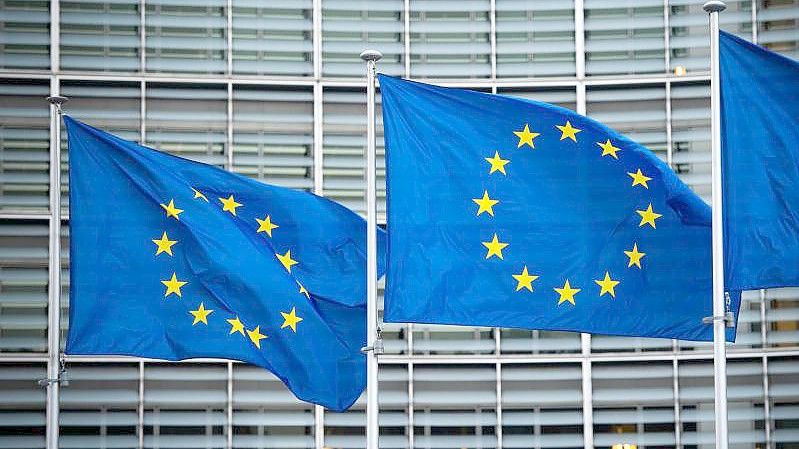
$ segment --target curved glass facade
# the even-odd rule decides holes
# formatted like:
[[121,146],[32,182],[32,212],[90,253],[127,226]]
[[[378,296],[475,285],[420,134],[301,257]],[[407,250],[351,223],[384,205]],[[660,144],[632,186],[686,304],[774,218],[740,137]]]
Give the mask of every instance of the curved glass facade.
[[[45,445],[45,391],[35,381],[47,376],[47,329],[50,115],[45,95],[68,95],[67,113],[124,137],[272,183],[322,194],[364,212],[365,92],[360,51],[370,46],[385,53],[378,69],[390,74],[551,102],[591,115],[653,149],[703,197],[710,196],[709,106],[707,17],[696,0],[576,0],[572,3],[537,0],[194,0],[0,0],[0,448],[37,448]],[[390,325],[380,370],[381,448],[606,448],[625,443],[644,448],[713,448],[713,401],[712,352],[709,344],[505,329]],[[111,357],[66,357],[68,385],[61,390],[61,446],[65,448],[359,448],[364,446],[364,399],[350,411],[336,414],[295,400],[275,377],[258,368],[217,360],[174,363]],[[799,448],[799,288],[747,292],[742,306],[738,342],[729,348],[730,441],[733,448]],[[799,3],[795,0],[731,1],[721,17],[722,28],[793,57],[799,56]],[[63,227],[63,333],[68,320],[68,227]],[[382,148],[379,142],[379,210],[384,211]]]

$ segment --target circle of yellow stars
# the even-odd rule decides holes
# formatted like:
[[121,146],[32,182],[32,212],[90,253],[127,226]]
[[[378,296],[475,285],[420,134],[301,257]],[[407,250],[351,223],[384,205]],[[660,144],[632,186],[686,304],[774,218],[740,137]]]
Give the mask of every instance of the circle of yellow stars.
[[[267,334],[262,333],[260,324],[249,329],[237,315],[224,320],[230,325],[229,335],[238,334],[248,339],[256,348],[261,349],[261,341],[268,338]],[[177,273],[173,271],[169,278],[160,281],[165,288],[164,298],[169,299],[173,294],[176,298],[183,299],[181,288],[187,285],[188,281],[180,279]],[[155,257],[165,254],[170,257],[174,256],[174,247],[181,242],[170,238],[167,231],[163,231],[160,237],[151,240],[156,246]],[[296,306],[287,312],[280,311],[283,321],[280,329],[290,329],[292,333],[298,333],[298,324],[303,321],[303,317],[297,316]],[[201,301],[195,310],[189,310],[193,327],[199,324],[208,325],[210,316],[215,310],[206,308],[205,304]],[[272,220],[271,215],[267,214],[262,218],[254,218],[257,224],[256,233],[263,233],[271,239],[274,230],[281,227]],[[231,193],[228,197],[219,197],[218,199],[222,212],[230,213],[233,217],[237,217],[237,209],[245,205],[237,201]],[[180,214],[185,212],[175,204],[174,198],[170,198],[168,202],[159,204],[165,213],[167,219],[172,218],[180,222]],[[292,258],[291,250],[287,249],[284,254],[274,253],[277,259],[289,274],[292,267],[300,263]],[[198,189],[191,187],[194,199],[210,204],[208,197]],[[295,280],[301,294],[310,300],[310,293],[299,281]]]
[[[495,217],[494,207],[500,205],[502,201],[492,196],[485,188],[481,197],[471,199],[477,206],[476,216],[479,217],[484,214],[489,217]],[[531,274],[528,266],[524,265],[520,272],[511,274],[516,283],[515,292],[526,290],[532,293],[535,289],[533,283],[541,277],[536,274]],[[481,242],[486,250],[485,259],[497,258],[504,261],[503,251],[510,246],[510,242],[503,242],[495,231],[490,241]],[[581,292],[582,288],[573,287],[567,277],[562,286],[553,289],[558,296],[557,306],[567,302],[576,306],[576,295]],[[512,132],[518,138],[517,149],[522,149],[526,146],[535,151],[535,139],[543,133],[531,130],[529,123],[525,123],[522,129]],[[622,282],[613,278],[609,271],[604,271],[604,277],[593,281],[599,288],[599,297],[606,295],[616,298],[616,287]],[[502,157],[499,150],[495,150],[493,156],[483,158],[489,165],[489,175],[496,173],[507,177],[507,166],[511,161]],[[637,242],[632,242],[632,249],[623,251],[627,259],[627,268],[643,269],[642,260],[647,254],[639,250]],[[649,226],[653,229],[657,228],[656,220],[663,216],[654,211],[650,202],[646,209],[635,211],[640,217],[639,227]],[[560,133],[560,141],[569,140],[577,144],[579,134],[582,130],[574,127],[568,120],[563,124],[554,126]],[[622,149],[615,146],[610,138],[602,142],[595,142],[601,151],[601,158],[606,157],[618,161]],[[645,175],[639,167],[635,172],[626,172],[632,180],[631,188],[639,187],[649,190],[648,182],[654,178]]]

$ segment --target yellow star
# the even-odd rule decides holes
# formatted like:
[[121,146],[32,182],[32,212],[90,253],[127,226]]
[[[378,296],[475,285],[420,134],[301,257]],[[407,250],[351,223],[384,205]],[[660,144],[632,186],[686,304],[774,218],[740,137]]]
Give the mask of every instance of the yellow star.
[[244,329],[244,325],[239,319],[237,315],[235,318],[226,320],[231,326],[230,330],[229,335],[234,333],[237,332],[242,333],[240,334],[245,335]]
[[540,277],[536,275],[531,275],[528,273],[528,269],[526,265],[525,265],[522,272],[519,274],[513,274],[512,276],[517,282],[516,291],[526,288],[531,292],[533,291],[532,282]]
[[233,195],[230,195],[227,199],[223,198],[219,198],[223,205],[223,211],[229,211],[232,215],[236,216],[236,208],[242,206],[242,204],[235,201]]
[[614,147],[609,138],[605,143],[601,143],[597,142],[597,144],[603,149],[602,156],[606,156],[609,155],[618,160],[618,155],[615,153],[622,150],[616,147]]
[[303,318],[296,316],[296,307],[293,307],[290,313],[280,312],[284,319],[283,325],[282,323],[281,328],[282,329],[287,327],[291,327],[292,331],[296,333],[296,326],[299,322],[303,321]]
[[488,212],[489,215],[494,216],[493,206],[499,203],[499,200],[494,200],[490,199],[486,189],[482,198],[472,199],[479,207],[477,212],[477,216],[484,212]]
[[481,242],[488,250],[486,257],[488,260],[492,255],[496,255],[499,258],[504,260],[503,257],[502,250],[510,244],[504,243],[498,241],[498,237],[496,233],[494,233],[493,238],[491,242]]
[[259,228],[258,228],[257,232],[265,232],[270,237],[272,237],[272,230],[278,228],[279,226],[271,222],[271,218],[268,214],[263,220],[256,218],[256,220],[259,224]]
[[629,260],[628,264],[628,268],[634,265],[641,269],[642,269],[641,260],[646,254],[646,253],[639,252],[637,246],[637,241],[631,251],[623,251],[628,256]]
[[265,335],[260,333],[260,326],[256,326],[252,331],[248,330],[247,329],[247,333],[250,339],[255,345],[259,350],[260,348],[260,340],[267,338],[269,338]]
[[191,188],[194,194],[194,199],[199,199],[197,198],[204,200],[205,202],[209,202],[207,198],[204,194],[197,190],[192,187],[193,188]]
[[647,181],[648,183],[652,178],[645,176],[639,168],[636,173],[629,172],[627,173],[633,180],[632,186],[640,185],[648,189]]
[[567,278],[563,287],[564,288],[553,288],[560,296],[558,303],[559,306],[562,303],[567,301],[574,305],[575,303],[574,295],[582,290],[580,289],[571,287],[569,282]]
[[497,171],[501,172],[502,174],[507,175],[505,169],[505,165],[509,163],[509,160],[501,159],[500,155],[499,155],[498,151],[495,151],[495,155],[491,158],[483,158],[491,164],[489,175]]
[[531,132],[528,124],[525,124],[523,131],[516,131],[512,132],[520,139],[518,143],[517,148],[521,148],[525,144],[529,145],[531,148],[535,148],[534,143],[534,139],[541,134],[539,133]]
[[561,141],[567,138],[571,139],[575,142],[577,141],[576,136],[577,133],[581,132],[581,130],[573,127],[568,120],[564,126],[559,125],[555,126],[562,132],[560,139]]
[[160,239],[152,239],[152,242],[157,245],[157,249],[156,256],[162,253],[162,252],[166,252],[169,256],[173,255],[171,247],[178,242],[176,241],[169,240],[166,232],[165,231]]
[[167,280],[163,280],[161,281],[167,288],[166,292],[164,296],[166,297],[173,293],[177,295],[178,297],[182,297],[181,291],[181,287],[189,283],[185,281],[179,281],[176,276],[176,273],[173,272],[171,279]]
[[660,214],[654,213],[652,209],[652,205],[651,202],[646,210],[635,210],[641,216],[641,220],[638,227],[642,227],[645,224],[650,224],[654,228],[656,228],[655,220],[663,216]]
[[605,276],[603,280],[595,280],[595,283],[601,287],[600,297],[609,292],[614,299],[615,297],[615,286],[619,284],[621,281],[612,280],[608,272],[606,270]]
[[291,272],[291,267],[299,263],[292,259],[290,250],[287,250],[286,254],[282,255],[278,253],[275,254],[279,260],[289,273]]
[[192,311],[188,312],[195,317],[192,325],[196,325],[197,323],[201,322],[207,325],[208,324],[207,319],[208,315],[210,315],[214,310],[208,310],[204,308],[204,304],[202,302],[197,310]]
[[178,215],[184,211],[175,207],[174,202],[171,198],[170,201],[168,205],[162,204],[160,204],[162,208],[166,211],[166,216],[169,217],[173,217],[177,220],[180,220],[179,219]]
[[299,293],[303,294],[308,298],[310,298],[310,296],[308,291],[298,280],[297,283],[298,284],[300,288]]

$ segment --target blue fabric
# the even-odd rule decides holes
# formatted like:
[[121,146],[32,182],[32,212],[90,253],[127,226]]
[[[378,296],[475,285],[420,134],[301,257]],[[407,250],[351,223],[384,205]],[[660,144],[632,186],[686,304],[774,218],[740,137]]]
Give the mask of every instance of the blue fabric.
[[799,285],[799,126],[799,63],[722,31],[720,35],[720,60],[725,239],[725,273],[727,287],[742,290]]
[[[283,380],[298,398],[337,410],[347,409],[365,388],[365,358],[359,351],[365,342],[365,221],[341,205],[308,193],[267,185],[208,165],[190,161],[135,144],[65,116],[69,142],[70,180],[70,323],[65,352],[72,354],[116,354],[175,360],[199,357],[212,357],[238,360],[264,367]],[[290,272],[275,255],[285,256],[288,250],[296,265],[285,259]],[[232,194],[234,202],[226,211],[220,198],[229,200]],[[166,213],[170,204],[183,212]],[[381,249],[386,246],[383,232],[379,236]],[[268,214],[271,226],[261,225]],[[380,251],[381,269],[384,264],[384,251]],[[310,294],[300,292],[300,283]]]
[[[384,318],[389,322],[438,323],[574,331],[604,334],[712,341],[712,326],[704,325],[701,318],[712,315],[710,209],[652,152],[599,123],[558,106],[508,97],[433,86],[381,75],[382,108],[386,143],[389,247]],[[740,293],[730,294],[730,307],[737,315]],[[645,253],[638,267],[625,252]],[[497,203],[480,213],[484,195]],[[642,223],[651,203],[653,213],[662,215]],[[638,170],[650,180],[634,185]],[[495,166],[485,158],[510,161]],[[730,328],[727,338],[734,341],[735,330]],[[569,132],[566,121],[580,132]]]

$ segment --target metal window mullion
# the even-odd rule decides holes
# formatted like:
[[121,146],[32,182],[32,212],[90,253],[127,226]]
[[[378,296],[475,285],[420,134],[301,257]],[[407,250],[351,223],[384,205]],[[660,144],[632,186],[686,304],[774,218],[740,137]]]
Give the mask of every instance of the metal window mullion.
[[233,5],[233,0],[227,0],[226,5],[226,26],[225,30],[226,34],[226,46],[227,50],[226,55],[226,70],[229,75],[232,75],[233,71],[233,15],[232,11]]
[[58,73],[60,70],[60,0],[50,0],[50,68],[52,73]]
[[322,28],[322,9],[321,0],[313,0],[312,9],[312,33],[314,78],[313,89],[313,146],[312,150],[313,162],[313,175],[314,193],[321,196],[323,193],[323,164],[324,160],[323,147],[323,90],[321,82],[322,74],[322,45],[323,41]]
[[140,127],[139,131],[140,135],[140,143],[145,146],[146,143],[146,123],[145,119],[146,115],[146,81],[140,81]]
[[767,328],[766,305],[766,301],[767,297],[765,288],[759,290],[760,304],[760,312],[761,334],[761,345],[764,351],[768,344],[767,335]]
[[232,172],[234,163],[233,152],[233,84],[229,81],[227,84],[227,100],[226,105],[227,109],[226,116],[226,140],[225,144],[226,160],[226,169]]
[[137,427],[138,449],[144,449],[144,361],[138,361],[138,391],[137,414]]
[[139,0],[139,47],[140,67],[139,71],[144,74],[146,67],[146,0]]
[[756,45],[758,42],[758,34],[757,11],[757,7],[758,3],[757,0],[751,0],[751,12],[752,34],[752,42]]
[[670,72],[670,27],[669,0],[664,0],[663,4],[664,28],[664,54],[665,72],[668,73]]
[[323,175],[324,177],[323,165],[324,161],[323,144],[323,135],[324,131],[323,124],[323,89],[321,83],[315,82],[313,89],[313,173],[314,193],[321,196],[324,190]]
[[322,74],[322,13],[321,0],[313,0],[312,7],[312,40],[313,52],[312,56],[313,60],[313,75],[316,82],[321,78]]
[[585,39],[584,16],[584,0],[574,0],[575,50],[575,59],[576,77],[579,81],[585,77]]
[[665,102],[666,110],[666,139],[667,163],[670,168],[672,168],[673,160],[673,142],[672,115],[671,92],[671,82],[667,81],[665,85],[666,104]]
[[406,78],[410,78],[411,74],[410,69],[410,0],[404,0],[403,7],[404,31],[403,29],[404,51],[404,69]]
[[233,363],[229,360],[226,364],[227,371],[226,388],[227,392],[226,409],[226,425],[225,427],[226,443],[228,449],[233,449],[233,407],[234,403],[233,396]]
[[496,24],[496,0],[490,0],[489,20],[490,22],[490,33],[489,37],[490,43],[490,65],[491,63],[490,73],[491,79],[495,80],[497,76],[497,47]]

